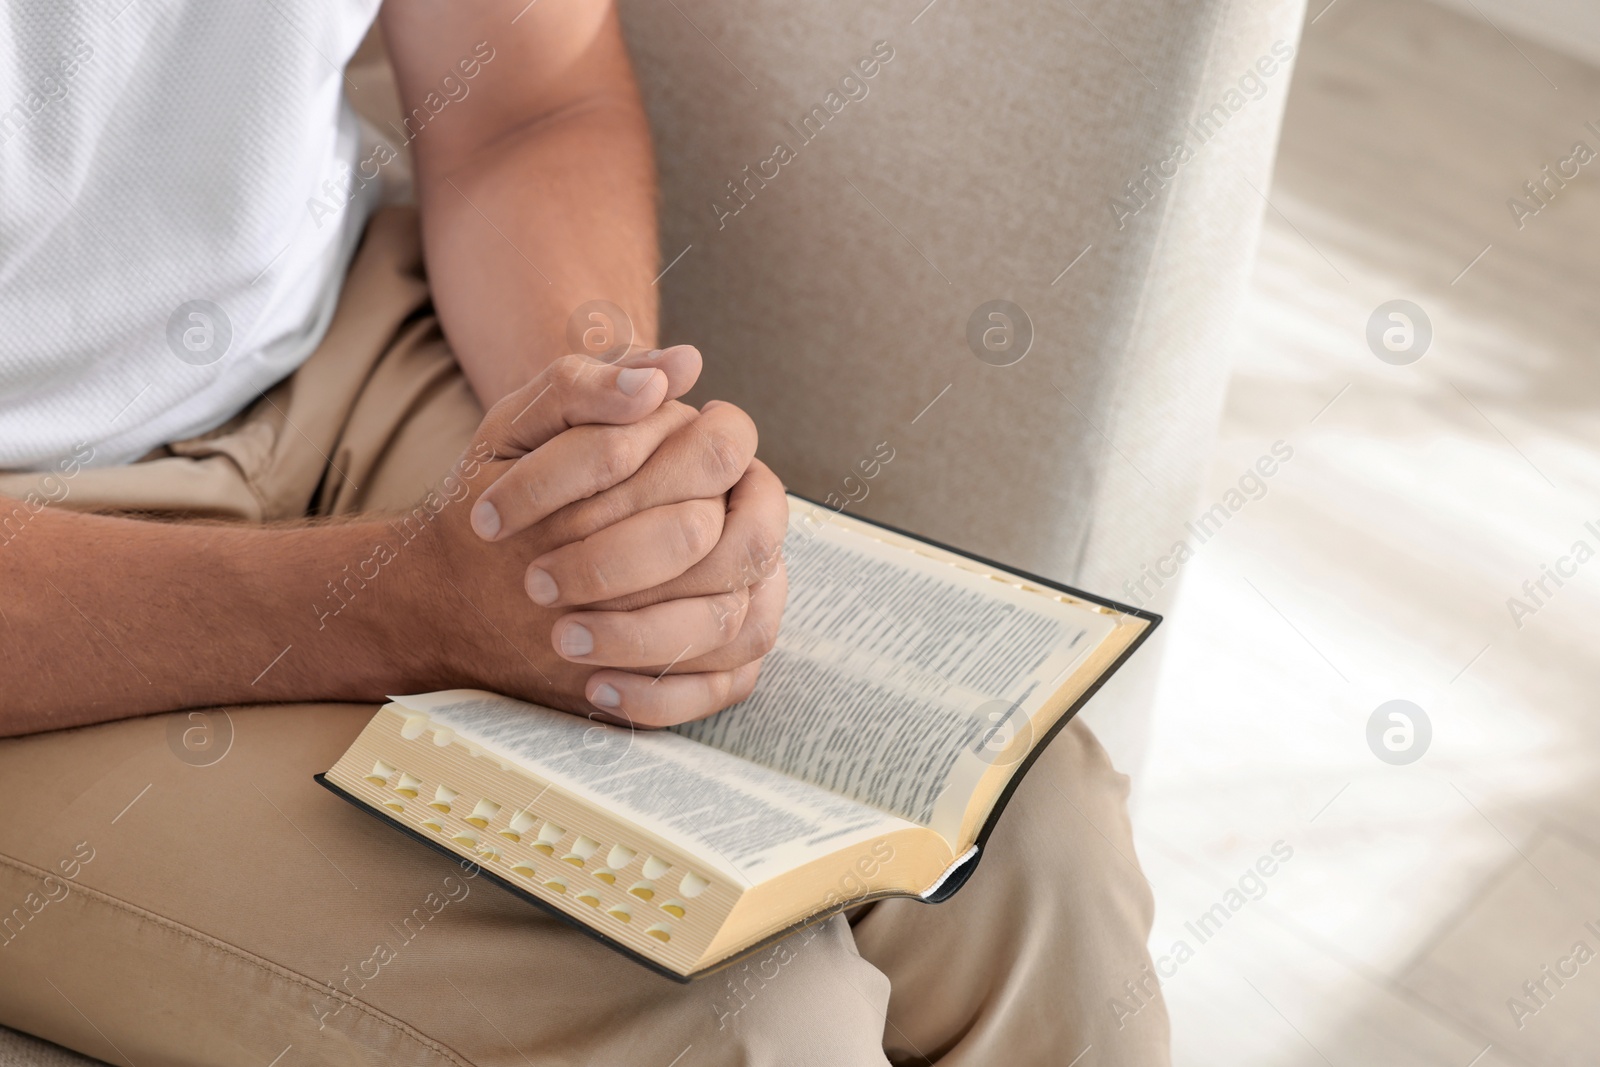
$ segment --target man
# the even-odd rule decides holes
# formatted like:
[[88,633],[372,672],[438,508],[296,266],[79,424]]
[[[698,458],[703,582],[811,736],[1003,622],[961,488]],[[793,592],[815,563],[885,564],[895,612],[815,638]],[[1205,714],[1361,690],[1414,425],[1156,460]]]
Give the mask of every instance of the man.
[[[385,10],[402,90],[422,115],[444,80],[474,93],[419,131],[414,147],[433,306],[478,400],[494,411],[476,438],[497,461],[530,452],[571,423],[632,424],[576,433],[518,465],[488,463],[474,489],[506,474],[473,508],[446,508],[422,542],[333,623],[311,615],[330,577],[382,538],[358,525],[235,531],[90,518],[52,510],[13,518],[16,546],[5,564],[28,589],[21,608],[41,646],[14,645],[16,707],[7,732],[82,724],[117,715],[254,700],[379,699],[387,689],[471,682],[587,711],[596,706],[654,724],[704,715],[747,693],[782,606],[782,581],[756,586],[741,561],[770,550],[786,522],[779,483],[753,458],[755,427],[727,404],[698,413],[669,401],[693,384],[699,356],[689,349],[592,368],[576,357],[562,363],[570,309],[600,294],[625,307],[644,338],[653,332],[654,223],[648,134],[618,36],[603,4],[528,11],[508,37],[498,11],[475,22],[416,3]],[[332,222],[296,201],[346,164],[374,158],[339,109],[337,74],[290,36],[305,85],[267,82],[258,102],[292,114],[289,131],[264,136],[276,158],[252,156],[262,117],[234,153],[156,114],[150,131],[211,166],[199,189],[159,184],[104,218],[95,197],[133,178],[90,156],[66,179],[41,166],[25,173],[7,244],[17,252],[5,298],[12,335],[0,453],[11,466],[50,467],[86,441],[97,463],[133,460],[168,441],[211,430],[306,355],[365,219],[354,201]],[[72,84],[130,58],[65,33],[49,45],[75,62],[54,75],[64,94],[32,121],[43,125],[75,105],[77,123],[110,125],[105,102]],[[166,348],[167,312],[197,293],[213,293],[234,323],[180,327],[234,332],[230,349],[191,367]],[[601,603],[636,609],[573,616],[528,659],[505,642],[452,649],[464,602],[509,633],[545,632],[564,606]],[[46,635],[81,611],[106,638],[59,672]],[[123,581],[78,589],[54,568],[92,552]],[[289,209],[288,225],[251,234],[246,191]],[[566,504],[626,480],[630,487],[589,502],[576,525],[542,523]],[[389,651],[396,644],[435,652],[395,678]],[[229,591],[196,599],[162,598],[180,570],[200,589]],[[258,679],[267,662],[313,622],[319,639],[301,638],[296,656]],[[349,19],[320,31],[351,51],[363,28]],[[159,144],[129,144],[117,164],[144,167]],[[118,649],[142,632],[136,686]],[[618,600],[677,578],[648,609]],[[568,662],[654,669],[644,675],[570,670]],[[526,565],[528,582],[555,583],[550,596],[507,578]],[[288,142],[318,120],[311,150]],[[240,232],[215,255],[214,232]],[[72,316],[49,318],[64,302],[75,302]],[[333,22],[310,8],[291,17]],[[204,634],[204,670],[193,660]]]
[[[0,465],[5,466],[0,572],[5,593],[4,694],[0,772],[18,810],[46,813],[0,834],[0,888],[28,902],[5,933],[0,1019],[112,1059],[519,1062],[759,1062],[1066,1062],[1097,1041],[1105,1062],[1156,1062],[1166,1034],[1142,947],[1150,901],[1135,868],[1030,879],[1023,853],[1061,828],[1022,793],[980,878],[940,910],[898,901],[802,934],[722,980],[670,985],[399,841],[315,791],[307,776],[331,764],[385,693],[472,685],[644,727],[706,716],[748,695],[777,631],[785,590],[779,546],[788,519],[779,480],[755,458],[756,428],[731,404],[682,405],[701,365],[692,347],[656,348],[654,195],[649,135],[613,10],[604,0],[444,8],[419,0],[389,0],[380,16],[407,118],[382,141],[353,120],[341,71],[376,11],[276,2],[249,10],[138,0],[118,11],[66,4],[12,19],[16,106],[0,122],[8,195],[0,211]],[[1092,832],[1127,839],[1118,780],[1086,731],[1073,729],[1051,748],[1055,788]],[[414,159],[417,211],[377,207],[400,138]],[[625,335],[600,346],[604,359],[575,354],[597,300]],[[1125,978],[1142,982],[1141,1020],[1105,1009]],[[221,755],[193,756],[195,730],[227,732]],[[228,716],[133,717],[223,705]],[[417,899],[439,927],[414,933]]]

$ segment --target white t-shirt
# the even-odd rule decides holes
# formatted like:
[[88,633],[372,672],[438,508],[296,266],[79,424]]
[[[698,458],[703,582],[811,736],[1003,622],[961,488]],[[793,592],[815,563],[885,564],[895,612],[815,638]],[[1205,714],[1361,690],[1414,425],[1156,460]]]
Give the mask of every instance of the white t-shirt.
[[0,468],[42,468],[88,442],[97,465],[130,462],[156,446],[217,427],[305,360],[327,329],[349,259],[377,196],[380,183],[351,183],[368,138],[345,97],[343,68],[374,20],[380,0],[41,0],[0,0],[0,171]]

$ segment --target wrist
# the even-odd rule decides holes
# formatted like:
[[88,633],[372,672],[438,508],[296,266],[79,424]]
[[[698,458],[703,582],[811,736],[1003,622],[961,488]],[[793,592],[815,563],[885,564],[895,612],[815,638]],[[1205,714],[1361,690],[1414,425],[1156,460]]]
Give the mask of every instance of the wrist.
[[[260,698],[294,700],[314,699],[381,700],[387,694],[432,689],[439,674],[434,645],[423,631],[426,621],[437,617],[437,598],[427,593],[422,536],[415,530],[408,532],[395,520],[364,519],[318,526],[293,532],[296,548],[286,576],[280,570],[277,590],[262,590],[263,600],[280,604],[283,616],[297,622],[281,631],[294,650],[286,652],[283,665],[253,684]],[[266,567],[244,581],[278,578]]]
[[362,521],[360,546],[349,562],[340,566],[333,601],[323,600],[322,609],[339,607],[340,590],[355,586],[360,596],[349,599],[350,629],[366,686],[382,695],[427,691],[446,687],[455,675],[455,660],[443,621],[455,615],[450,610],[452,577],[445,569],[449,554],[443,548],[438,516],[418,507],[416,512]]

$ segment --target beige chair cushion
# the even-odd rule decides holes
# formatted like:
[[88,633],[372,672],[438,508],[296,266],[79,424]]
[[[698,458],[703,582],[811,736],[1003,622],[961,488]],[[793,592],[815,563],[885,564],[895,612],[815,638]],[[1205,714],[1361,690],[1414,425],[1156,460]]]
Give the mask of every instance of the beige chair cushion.
[[[1290,72],[1280,58],[1297,44],[1302,4],[1172,0],[981,3],[939,0],[925,8],[800,0],[750,0],[737,4],[624,0],[621,6],[656,134],[664,194],[663,264],[684,253],[663,277],[666,338],[701,345],[709,362],[700,395],[726,397],[750,409],[762,431],[762,454],[794,490],[816,497],[866,495],[856,510],[1023,568],[1114,595],[1189,517],[1220,411],[1227,370],[1227,334],[1245,289]],[[967,320],[982,303],[1002,298],[1024,308],[1036,333],[1030,352],[1012,367],[982,363],[966,344]],[[1148,205],[1119,220],[1113,202],[1184,140],[1194,154],[1163,187],[1149,181]],[[895,457],[868,481],[863,473],[885,442]],[[1216,104],[1209,141],[1190,126]],[[856,66],[875,54],[893,54],[868,78]]]
[[75,1052],[16,1031],[0,1026],[0,1067],[97,1067],[101,1062],[82,1056]]

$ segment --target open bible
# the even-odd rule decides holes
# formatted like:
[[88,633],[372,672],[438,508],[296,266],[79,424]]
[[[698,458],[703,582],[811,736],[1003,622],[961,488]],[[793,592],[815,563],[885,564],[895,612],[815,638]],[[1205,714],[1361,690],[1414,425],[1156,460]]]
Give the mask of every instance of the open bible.
[[485,692],[461,690],[391,698],[320,783],[433,847],[473,862],[500,885],[583,928],[641,963],[679,981],[701,976],[804,925],[863,902],[895,895],[944,900],[969,877],[1005,801],[1044,744],[1146,637],[1160,617],[1031,577],[793,497],[784,550],[791,588],[780,635],[750,698],[706,719],[659,731],[634,731]]

